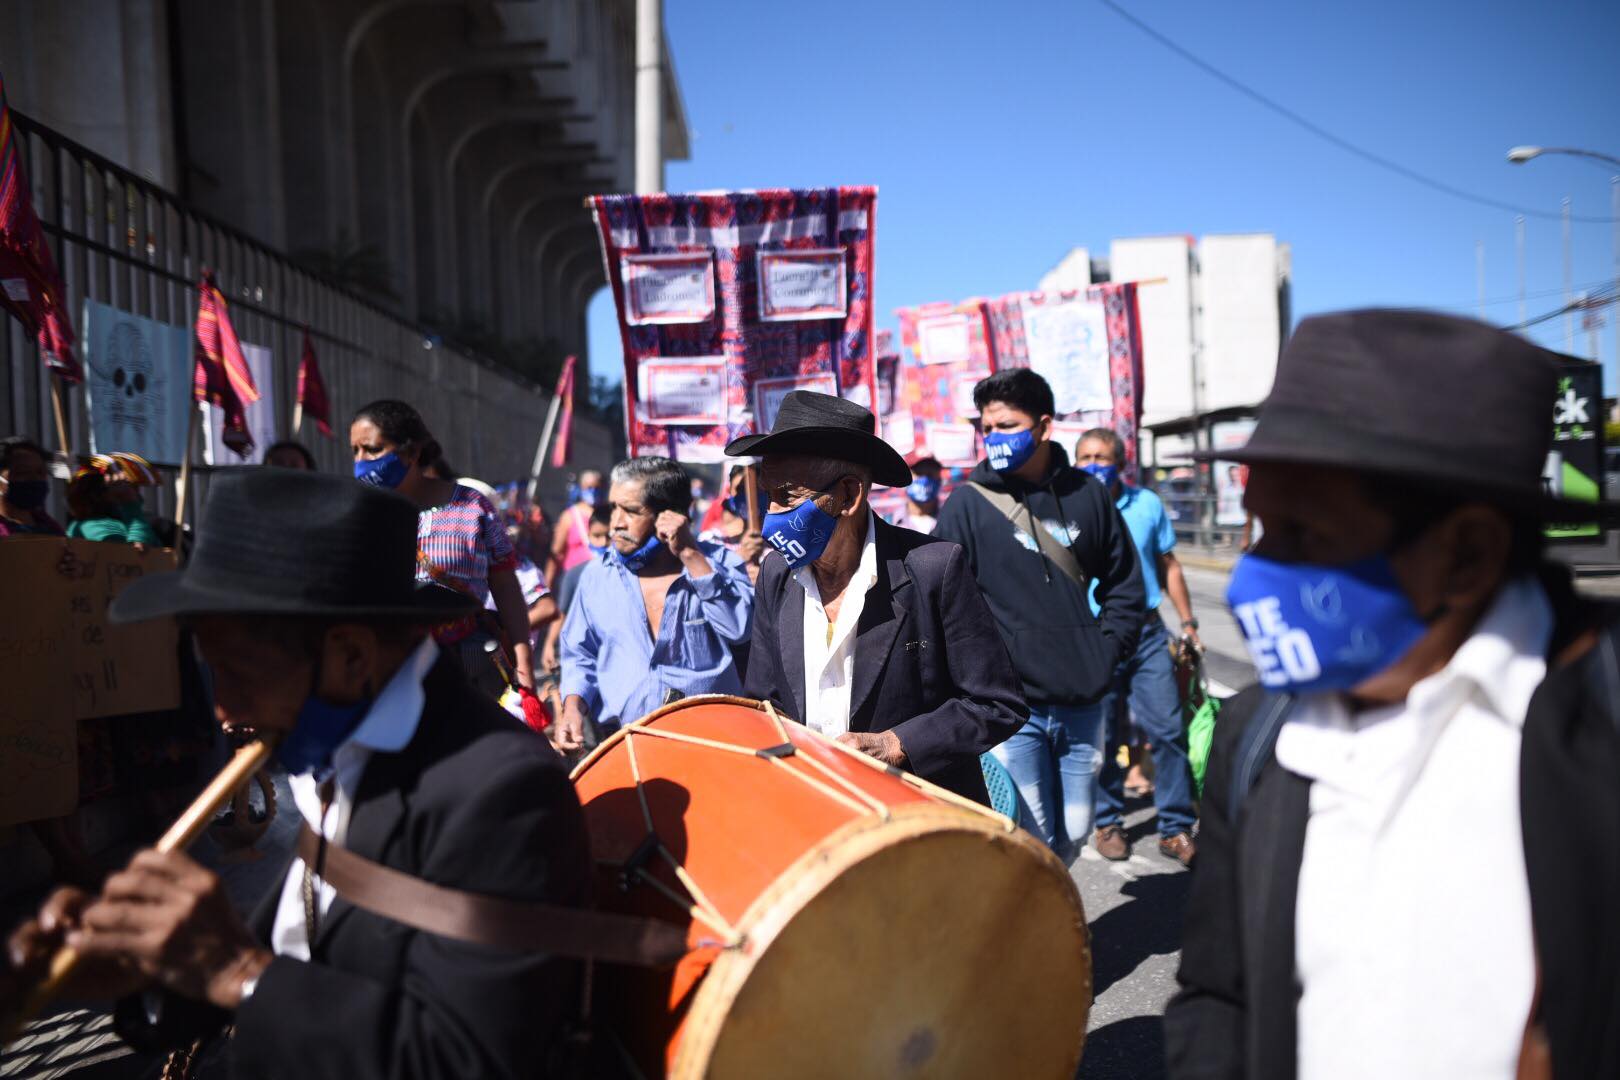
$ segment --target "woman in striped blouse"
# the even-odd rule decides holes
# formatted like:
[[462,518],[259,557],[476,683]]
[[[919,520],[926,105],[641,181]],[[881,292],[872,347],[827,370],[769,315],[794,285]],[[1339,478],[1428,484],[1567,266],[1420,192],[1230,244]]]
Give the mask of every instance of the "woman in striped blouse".
[[[363,407],[355,416],[349,428],[357,480],[397,491],[419,506],[417,580],[434,581],[465,593],[482,604],[492,596],[515,674],[521,685],[532,687],[533,677],[527,610],[516,574],[517,558],[496,509],[484,495],[451,480],[436,479],[425,472],[442,454],[419,413],[406,402],[383,399]],[[472,683],[498,697],[504,685],[485,648],[492,636],[474,616],[436,629],[435,636],[442,647],[457,654]]]

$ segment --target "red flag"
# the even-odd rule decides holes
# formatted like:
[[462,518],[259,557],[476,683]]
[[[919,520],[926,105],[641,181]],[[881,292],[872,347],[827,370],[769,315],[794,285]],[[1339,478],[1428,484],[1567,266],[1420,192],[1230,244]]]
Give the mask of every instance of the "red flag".
[[561,400],[561,415],[554,442],[552,456],[552,468],[560,468],[566,465],[570,451],[570,441],[573,412],[575,355],[569,355],[566,359],[554,394]]
[[198,288],[199,300],[195,330],[194,399],[216,405],[224,411],[223,440],[238,456],[247,457],[254,444],[246,425],[245,406],[259,400],[259,394],[230,321],[225,298],[216,285],[212,272],[205,270]]
[[3,86],[0,81],[0,305],[11,311],[37,339],[49,366],[68,382],[81,382],[84,374],[74,354],[75,337],[63,301],[65,290],[33,206]]
[[323,379],[312,344],[307,326],[304,331],[303,350],[298,372],[297,389],[297,403],[303,410],[304,414],[314,420],[321,434],[331,438],[330,415],[330,405]]

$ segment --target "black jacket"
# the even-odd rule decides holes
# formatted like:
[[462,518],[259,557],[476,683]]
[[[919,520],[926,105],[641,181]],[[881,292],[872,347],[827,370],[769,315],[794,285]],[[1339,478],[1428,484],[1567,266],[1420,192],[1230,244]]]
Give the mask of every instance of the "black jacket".
[[[237,1015],[229,1052],[232,1077],[349,1080],[392,1077],[527,1078],[551,1075],[562,1027],[581,1012],[581,966],[578,962],[467,945],[404,927],[336,899],[323,919],[310,962],[277,957]],[[469,687],[454,660],[444,657],[424,680],[425,705],[415,737],[399,754],[374,753],[365,769],[352,810],[345,847],[364,857],[436,884],[505,898],[580,905],[588,899],[590,864],[582,813],[562,761],[549,745]],[[132,1000],[120,1004],[116,1026],[133,1042],[146,1049],[183,1045],[232,1018],[165,994],[150,1017]],[[283,882],[280,878],[251,921],[261,940],[268,940]]]
[[1012,656],[1027,699],[1032,705],[1077,705],[1095,702],[1109,689],[1117,663],[1134,648],[1145,614],[1145,593],[1134,543],[1104,484],[1071,465],[1061,447],[1051,442],[1051,462],[1047,475],[1035,486],[995,471],[981,461],[969,479],[992,490],[1013,493],[1061,544],[1065,535],[1084,574],[1095,582],[1101,617],[1093,617],[1086,590],[1057,568],[996,508],[970,487],[956,487],[940,512],[933,536],[960,544]]
[[[1595,647],[1550,672],[1530,702],[1523,732],[1519,798],[1535,941],[1542,983],[1538,1018],[1548,1038],[1556,1078],[1620,1077],[1620,822],[1620,612],[1577,601],[1565,573],[1544,578],[1557,618],[1550,656],[1556,658],[1593,626],[1604,630]],[[1222,708],[1206,778],[1177,993],[1164,1016],[1169,1072],[1176,1080],[1290,1080],[1296,1073],[1297,1042],[1294,916],[1308,814],[1310,783],[1279,766],[1273,754],[1255,776],[1234,826],[1227,809],[1242,728],[1257,716],[1262,691],[1252,686]]]
[[[1014,733],[1028,716],[1004,646],[990,627],[989,612],[969,573],[961,547],[876,520],[877,582],[867,594],[859,623],[851,695],[850,731],[895,730],[916,775],[985,804],[989,802],[978,756]],[[807,715],[803,638],[804,591],[779,555],[772,551],[765,557],[755,591],[754,626],[745,694],[768,701],[795,719]]]

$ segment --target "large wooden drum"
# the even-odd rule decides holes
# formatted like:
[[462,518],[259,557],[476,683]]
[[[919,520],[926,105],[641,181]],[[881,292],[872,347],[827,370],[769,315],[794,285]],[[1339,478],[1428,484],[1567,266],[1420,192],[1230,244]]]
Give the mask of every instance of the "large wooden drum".
[[601,965],[597,970],[596,1017],[646,1075],[688,1078],[967,1077],[1070,1078],[1078,1065],[1092,993],[1088,934],[1079,895],[1064,866],[1040,842],[990,811],[823,738],[754,700],[706,696],[675,703],[616,733],[573,773],[598,863],[598,900],[605,910],[663,918],[688,928],[689,954],[672,972]]

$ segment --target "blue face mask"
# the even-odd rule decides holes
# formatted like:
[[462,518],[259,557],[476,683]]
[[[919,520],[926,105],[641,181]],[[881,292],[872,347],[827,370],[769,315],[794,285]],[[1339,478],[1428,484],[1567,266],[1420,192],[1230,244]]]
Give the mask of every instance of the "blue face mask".
[[388,489],[395,489],[402,483],[409,471],[409,465],[401,459],[396,452],[390,451],[375,459],[354,461],[354,478],[365,484]]
[[1091,463],[1080,466],[1081,470],[1097,478],[1106,486],[1110,488],[1118,481],[1119,475],[1118,465]]
[[579,488],[578,495],[578,500],[593,508],[599,504],[600,496],[600,487]]
[[594,557],[599,556],[607,552],[609,548],[608,544],[599,545],[587,543],[588,548]]
[[935,500],[938,496],[940,488],[940,481],[937,477],[919,476],[914,478],[911,484],[906,487],[905,492],[908,499],[917,504],[926,504]]
[[1015,432],[991,432],[983,437],[990,466],[996,472],[1007,472],[1017,470],[1029,460],[1035,451],[1037,444],[1033,428]]
[[42,507],[47,500],[49,493],[49,480],[14,480],[10,481],[5,493],[7,501],[18,508],[31,511]]
[[1398,662],[1426,632],[1426,625],[1400,587],[1386,556],[1379,555],[1353,564],[1332,567],[1282,563],[1247,554],[1237,562],[1227,592],[1228,602],[1237,618],[1262,684],[1270,689],[1297,692],[1349,689]]
[[783,556],[790,568],[797,568],[815,561],[824,552],[839,519],[816,506],[814,498],[809,498],[790,511],[765,514],[762,525],[763,538]]
[[[748,516],[745,493],[740,492],[725,498],[724,503],[725,509],[735,516],[747,520]],[[761,490],[756,496],[759,507],[759,515],[762,519],[768,513],[768,499]]]
[[615,556],[623,567],[633,573],[639,572],[663,543],[655,532],[639,547],[627,556],[614,548]]
[[369,700],[352,705],[333,705],[310,693],[300,709],[295,727],[277,747],[276,756],[291,774],[323,773],[330,768],[334,752],[358,726],[371,707]]

